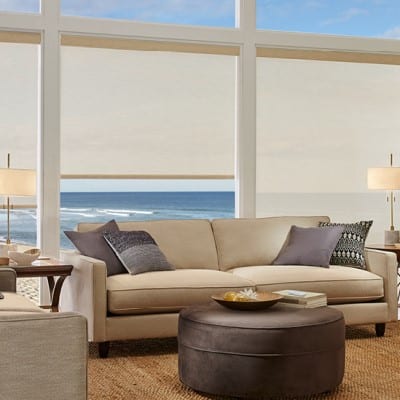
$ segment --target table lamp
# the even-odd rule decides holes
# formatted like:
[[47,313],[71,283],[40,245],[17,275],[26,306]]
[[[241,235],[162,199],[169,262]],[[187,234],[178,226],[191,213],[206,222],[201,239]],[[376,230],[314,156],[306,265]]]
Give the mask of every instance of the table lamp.
[[393,214],[394,205],[395,198],[393,192],[395,190],[400,190],[400,167],[393,167],[393,157],[390,153],[390,167],[372,168],[368,168],[368,187],[369,189],[390,191],[390,200],[388,199],[390,202],[390,230],[385,230],[384,243],[388,245],[392,245],[397,242],[399,242],[399,231],[394,229]]
[[7,161],[8,168],[0,168],[0,195],[7,197],[7,231],[6,248],[11,247],[10,232],[10,196],[34,196],[36,192],[36,174],[34,170],[24,169],[16,169],[10,168],[10,154],[8,154]]

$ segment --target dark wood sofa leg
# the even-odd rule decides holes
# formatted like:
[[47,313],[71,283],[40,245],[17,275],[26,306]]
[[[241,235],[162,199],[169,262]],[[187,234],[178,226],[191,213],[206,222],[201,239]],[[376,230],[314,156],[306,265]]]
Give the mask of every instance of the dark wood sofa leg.
[[102,358],[107,358],[108,356],[109,350],[109,346],[110,342],[108,341],[104,342],[99,342],[98,345],[98,349],[99,357]]
[[375,326],[376,336],[379,337],[383,337],[385,333],[385,329],[386,325],[385,323],[376,323]]

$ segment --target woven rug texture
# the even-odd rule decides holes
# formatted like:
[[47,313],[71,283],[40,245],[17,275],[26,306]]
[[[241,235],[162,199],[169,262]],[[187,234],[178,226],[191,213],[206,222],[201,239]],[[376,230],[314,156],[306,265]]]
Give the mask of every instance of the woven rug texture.
[[[112,342],[110,346],[110,353],[108,359],[100,359],[97,355],[97,347],[90,345],[89,371],[89,400],[184,400],[188,399],[199,400],[205,399],[220,400],[233,399],[226,397],[209,395],[198,393],[186,387],[179,381],[177,355],[177,339],[160,339],[134,341]],[[301,400],[318,400],[322,399],[343,400],[400,400],[400,322],[387,324],[386,333],[383,338],[376,338],[373,325],[346,328],[346,354],[345,375],[342,384],[333,392],[326,394],[295,398]]]

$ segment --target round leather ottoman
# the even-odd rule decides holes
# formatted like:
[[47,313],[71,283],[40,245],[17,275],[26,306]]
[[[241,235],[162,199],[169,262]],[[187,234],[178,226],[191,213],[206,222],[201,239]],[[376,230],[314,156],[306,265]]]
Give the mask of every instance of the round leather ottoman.
[[296,396],[316,394],[332,390],[341,383],[344,372],[345,340],[345,328],[343,316],[340,311],[326,307],[307,309],[290,307],[278,304],[266,310],[258,311],[235,311],[214,303],[207,305],[190,307],[180,312],[178,337],[179,349],[179,375],[182,382],[193,389],[204,393],[242,397],[259,398],[281,396]]

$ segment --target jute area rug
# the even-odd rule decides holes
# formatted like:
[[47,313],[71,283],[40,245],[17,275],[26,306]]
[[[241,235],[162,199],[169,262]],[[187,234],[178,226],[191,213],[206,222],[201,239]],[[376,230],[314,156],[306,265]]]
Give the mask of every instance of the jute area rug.
[[[111,343],[109,358],[105,359],[98,359],[95,346],[90,346],[89,373],[89,400],[137,400],[184,400],[188,399],[199,400],[209,399],[218,400],[229,399],[225,397],[206,395],[195,392],[180,383],[177,370],[177,339],[161,339]],[[350,400],[400,400],[400,322],[387,324],[385,338],[376,338],[373,325],[346,328],[346,363],[344,381],[333,393],[297,398],[304,400],[337,399]]]

